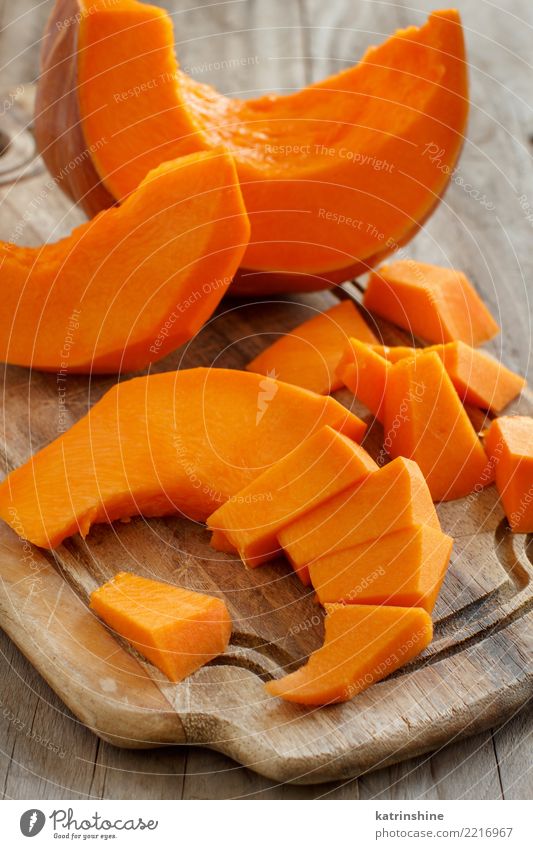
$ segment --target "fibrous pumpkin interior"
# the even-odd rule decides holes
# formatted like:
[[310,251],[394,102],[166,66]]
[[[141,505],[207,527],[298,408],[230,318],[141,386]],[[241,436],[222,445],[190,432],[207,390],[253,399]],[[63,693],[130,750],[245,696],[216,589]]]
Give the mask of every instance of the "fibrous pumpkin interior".
[[[62,47],[50,26],[51,42],[45,51],[36,122],[41,149],[56,171],[66,156],[55,140],[58,129],[69,140],[74,132],[72,113],[80,112],[84,141],[97,173],[112,197],[123,198],[159,162],[200,149],[222,146],[235,157],[246,205],[252,220],[252,238],[242,264],[250,270],[310,275],[307,279],[293,278],[291,288],[319,288],[347,276],[347,269],[363,269],[407,240],[433,209],[445,187],[462,144],[468,108],[466,70],[462,29],[457,11],[434,12],[422,27],[402,29],[378,47],[370,47],[359,64],[289,96],[268,95],[252,100],[231,99],[180,72],[174,53],[174,35],[170,18],[162,9],[130,0],[67,0],[66,7],[79,12],[75,81],[76,109],[69,109],[70,100],[56,67],[69,61],[69,54],[54,62]],[[285,279],[251,277],[244,287],[256,292],[290,287]]]
[[220,505],[318,429],[328,425],[354,439],[361,439],[366,426],[331,397],[322,397],[293,386],[236,370],[198,368],[143,377],[117,384],[78,423],[9,475],[0,485],[0,516],[21,536],[42,547],[52,548],[77,531],[85,535],[93,523],[110,522],[139,514],[154,516],[181,514],[203,522]]

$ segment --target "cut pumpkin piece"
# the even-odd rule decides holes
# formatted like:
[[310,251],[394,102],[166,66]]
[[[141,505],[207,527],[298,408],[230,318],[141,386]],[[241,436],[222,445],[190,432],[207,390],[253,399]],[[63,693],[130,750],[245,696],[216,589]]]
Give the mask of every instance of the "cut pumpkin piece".
[[493,420],[485,440],[485,446],[495,470],[495,480],[511,530],[516,533],[533,533],[533,418],[525,416],[506,416]]
[[416,463],[404,458],[399,458],[370,475],[361,482],[337,495],[297,519],[279,532],[278,539],[286,555],[295,567],[306,566],[328,554],[346,549],[395,531],[415,525],[427,525],[440,531],[440,524],[426,483]]
[[179,682],[225,651],[231,635],[232,625],[229,613],[223,600],[125,572],[121,572],[90,595],[90,606],[103,621],[157,667],[173,682]]
[[0,242],[3,289],[0,317],[0,358],[6,362],[45,370],[77,372],[117,372],[143,368],[191,338],[212,313],[231,282],[248,241],[249,226],[233,162],[227,154],[202,153],[164,164],[149,174],[132,195],[120,207],[107,210],[59,242],[30,249]]
[[248,364],[247,370],[263,374],[270,374],[282,380],[322,394],[328,394],[342,387],[342,382],[334,373],[344,351],[349,338],[354,337],[370,344],[378,343],[376,338],[355,306],[350,300],[345,300],[326,311],[317,315],[280,338]]
[[354,484],[379,468],[374,461],[361,446],[329,427],[325,427],[314,434],[252,481],[248,486],[229,499],[207,519],[207,525],[215,532],[222,532],[225,538],[237,549],[242,560],[249,567],[255,567],[279,555],[280,549],[277,539],[278,532],[297,517],[307,512],[318,504]]
[[421,348],[377,346],[373,346],[374,351],[393,363],[405,358],[415,356],[433,351],[438,354],[455,388],[464,404],[482,408],[496,413],[502,410],[520,394],[526,383],[522,377],[508,369],[500,362],[485,352],[459,341]]
[[438,354],[432,351],[410,359],[401,360],[390,369],[384,411],[384,427],[387,435],[385,445],[391,457],[408,457],[417,462],[426,480],[434,501],[445,501],[460,498],[491,483],[494,477],[488,458]]
[[0,515],[20,535],[39,546],[51,549],[73,533],[87,534],[92,524],[124,519],[134,515],[155,516],[181,514],[203,522],[219,504],[237,492],[317,430],[327,425],[353,438],[361,438],[365,425],[331,397],[322,397],[290,385],[271,380],[265,388],[265,377],[237,370],[199,368],[138,378],[115,385],[78,423],[8,476],[0,485]]
[[[91,213],[132,192],[150,169],[162,162],[201,149],[222,146],[234,156],[254,232],[242,265],[262,274],[240,278],[241,291],[252,293],[325,287],[360,272],[410,238],[439,202],[462,146],[468,110],[467,71],[460,15],[454,10],[434,12],[422,27],[402,29],[378,47],[369,48],[358,65],[289,96],[268,95],[249,100],[231,99],[180,72],[174,53],[175,36],[170,18],[162,9],[132,0],[63,0],[53,11],[44,45],[35,120],[38,144],[52,174],[64,176],[59,184]],[[65,165],[83,151],[85,155],[77,169],[66,170]],[[439,168],[435,164],[432,150],[439,151]]]
[[407,663],[427,647],[432,640],[432,622],[427,612],[421,608],[365,605],[330,605],[325,620],[325,638],[323,646],[312,654],[304,666],[281,679],[268,682],[265,686],[268,693],[288,701],[308,705],[321,705],[347,701]]
[[309,568],[311,581],[321,603],[336,602],[364,604],[383,604],[410,607],[422,607],[431,613],[446,573],[453,545],[453,539],[432,527],[420,525],[402,529],[361,544],[356,547],[336,552],[313,562]]
[[351,338],[338,365],[336,372],[339,378],[350,390],[355,396],[378,420],[382,419],[388,376],[391,367],[389,362],[373,347],[356,339]]
[[364,297],[364,304],[367,309],[426,341],[437,343],[460,341],[475,346],[492,338],[498,333],[500,328],[466,276],[460,271],[408,260],[400,260],[381,267],[371,274]]

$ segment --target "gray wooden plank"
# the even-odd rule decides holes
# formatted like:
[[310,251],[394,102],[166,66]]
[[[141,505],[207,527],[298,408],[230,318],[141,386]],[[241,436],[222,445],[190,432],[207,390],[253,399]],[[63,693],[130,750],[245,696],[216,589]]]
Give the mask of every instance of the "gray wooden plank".
[[531,704],[495,731],[493,736],[504,799],[526,799],[531,800],[533,796],[533,706]]

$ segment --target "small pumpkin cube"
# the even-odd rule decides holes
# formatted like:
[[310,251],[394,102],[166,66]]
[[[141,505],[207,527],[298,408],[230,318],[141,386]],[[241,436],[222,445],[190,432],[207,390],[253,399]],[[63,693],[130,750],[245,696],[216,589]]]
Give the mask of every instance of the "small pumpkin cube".
[[533,418],[525,416],[508,416],[494,419],[486,436],[485,447],[495,469],[495,480],[511,530],[517,533],[533,533]]

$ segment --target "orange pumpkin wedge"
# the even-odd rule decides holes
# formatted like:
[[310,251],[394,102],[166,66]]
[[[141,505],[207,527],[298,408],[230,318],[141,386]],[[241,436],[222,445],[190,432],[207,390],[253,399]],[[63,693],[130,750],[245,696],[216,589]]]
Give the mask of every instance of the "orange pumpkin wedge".
[[271,381],[266,394],[263,377],[236,370],[199,368],[138,378],[115,385],[79,422],[6,478],[0,485],[0,515],[21,536],[42,547],[53,548],[73,533],[87,534],[92,524],[123,519],[136,515],[153,516],[181,514],[202,522],[222,503],[325,424],[353,438],[361,438],[365,425],[329,396],[323,397],[284,383]]
[[363,604],[383,604],[407,607],[421,607],[431,614],[446,573],[453,545],[453,539],[432,527],[417,525],[387,534],[349,549],[337,551],[313,562],[309,567],[311,582],[321,603],[336,602]]
[[262,374],[270,374],[282,380],[322,394],[328,394],[342,387],[342,382],[335,372],[349,338],[354,337],[370,344],[378,343],[376,338],[351,300],[345,300],[297,327],[289,333],[282,336],[251,361],[247,366],[248,370]]
[[382,266],[370,276],[364,298],[364,304],[367,309],[429,342],[440,343],[459,341],[475,346],[492,338],[498,333],[500,328],[466,276],[460,271],[408,260],[401,260]]
[[312,654],[304,666],[281,679],[268,682],[265,686],[269,695],[279,697],[287,701],[308,705],[322,705],[349,700],[373,684],[383,679],[415,657],[432,641],[432,622],[427,612],[421,608],[365,605],[327,605],[328,614],[325,619],[325,637],[323,646]]
[[[250,293],[323,288],[360,272],[410,238],[435,207],[447,185],[462,145],[468,110],[467,72],[461,21],[456,10],[433,12],[424,26],[402,29],[378,47],[369,47],[359,64],[289,96],[268,95],[246,100],[228,98],[180,70],[174,54],[175,37],[170,17],[160,8],[131,0],[64,0],[53,9],[44,46],[35,120],[38,145],[53,175],[64,174],[60,184],[91,213],[131,193],[151,168],[165,160],[221,145],[235,157],[253,234],[242,265],[260,274],[240,279],[241,290]],[[88,149],[75,174],[65,173],[65,164]],[[72,25],[60,28],[66,18]]]
[[103,621],[157,667],[173,682],[179,682],[225,651],[230,638],[232,626],[230,615],[223,600],[125,572],[121,572],[90,595],[90,606]]
[[0,313],[0,359],[13,364],[60,372],[115,372],[142,369],[192,337],[212,313],[231,282],[248,242],[249,225],[232,159],[225,153],[200,153],[163,165],[151,172],[120,207],[107,210],[59,242],[31,249],[0,242],[2,274],[2,309]]
[[404,359],[392,366],[388,381],[384,409],[384,424],[387,450],[392,457],[408,457],[417,462],[426,480],[434,501],[445,501],[460,498],[491,483],[494,477],[488,458],[438,354],[431,352],[409,359]]
[[307,565],[328,554],[352,547],[404,528],[422,524],[441,530],[439,521],[426,483],[416,463],[408,459],[398,458],[372,474],[359,483],[309,511],[281,530],[278,539],[286,555],[295,567]]
[[255,567],[279,555],[280,549],[277,539],[278,532],[293,520],[339,492],[344,490],[378,469],[377,465],[361,446],[329,427],[325,427],[311,436],[256,478],[246,487],[233,496],[206,520],[208,527],[214,531],[222,531],[225,540],[235,547],[246,566]]
[[338,364],[336,371],[337,376],[342,382],[356,397],[378,420],[382,420],[390,363],[379,353],[379,349],[368,345],[356,339],[350,339]]
[[533,533],[533,418],[525,416],[506,416],[495,419],[492,423],[485,438],[485,447],[495,470],[495,480],[511,530],[516,533]]
[[526,383],[522,377],[508,369],[500,362],[485,352],[474,348],[460,341],[439,345],[434,345],[425,348],[373,346],[374,351],[393,363],[405,358],[415,356],[433,351],[439,355],[448,374],[463,403],[498,413],[520,394]]

